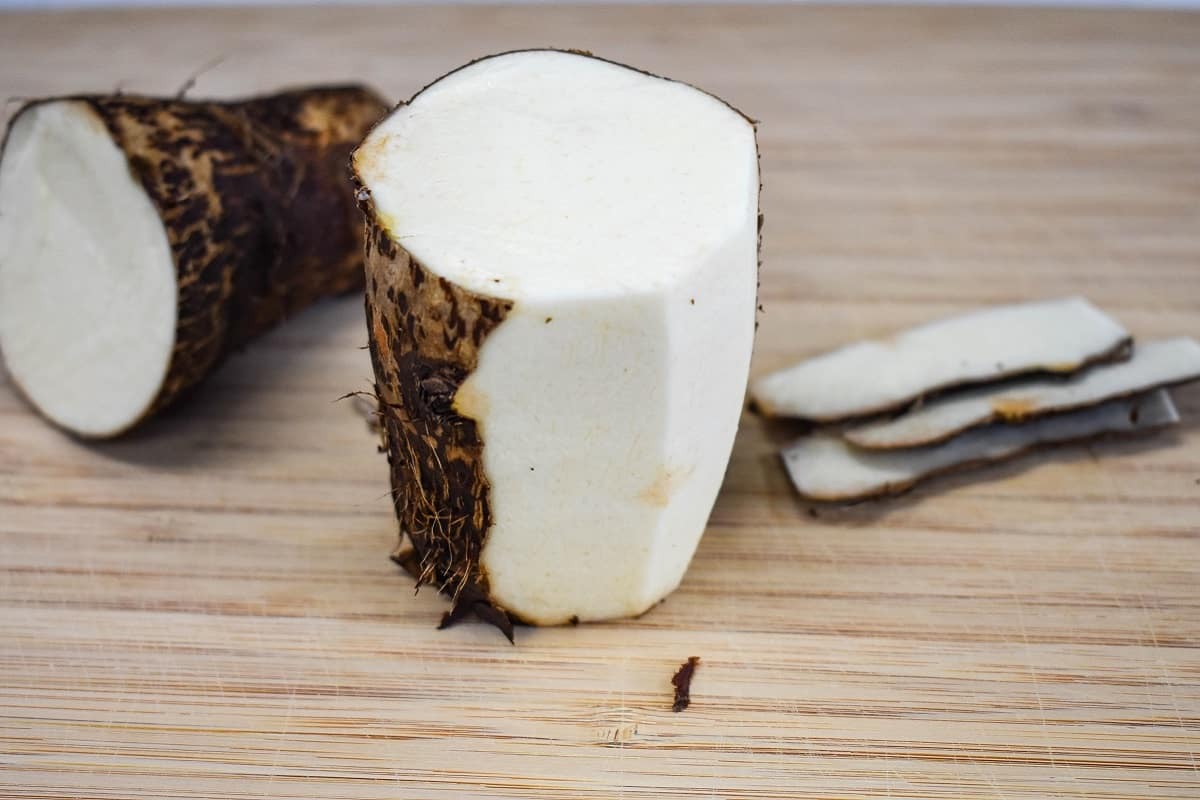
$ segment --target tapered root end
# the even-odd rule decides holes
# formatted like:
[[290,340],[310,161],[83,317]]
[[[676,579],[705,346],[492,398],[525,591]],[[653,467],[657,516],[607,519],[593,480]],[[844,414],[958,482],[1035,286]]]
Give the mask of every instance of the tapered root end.
[[345,172],[351,149],[386,110],[383,99],[358,86],[299,90],[232,103],[193,102],[122,95],[39,100],[25,107],[12,122],[0,162],[0,345],[15,382],[45,417],[81,437],[108,437],[122,432],[181,397],[231,354],[287,316],[320,299],[362,286],[361,227]]

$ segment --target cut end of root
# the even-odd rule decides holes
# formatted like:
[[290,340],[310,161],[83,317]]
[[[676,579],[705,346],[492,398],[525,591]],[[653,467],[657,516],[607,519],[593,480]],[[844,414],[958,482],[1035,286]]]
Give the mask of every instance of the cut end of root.
[[69,431],[85,437],[110,437],[132,426],[150,409],[167,374],[175,339],[176,317],[176,273],[166,231],[150,198],[131,173],[125,157],[99,117],[85,101],[62,100],[36,104],[25,109],[12,123],[0,163],[0,344],[11,376],[28,398],[49,419]]
[[[354,169],[368,192],[383,228],[417,259],[455,283],[486,296],[555,297],[605,296],[623,285],[666,284],[682,280],[695,267],[696,249],[721,242],[756,213],[758,176],[753,126],[721,101],[690,86],[575,52],[530,49],[482,59],[439,79],[379,124],[353,154]],[[664,243],[689,242],[687,248]]]

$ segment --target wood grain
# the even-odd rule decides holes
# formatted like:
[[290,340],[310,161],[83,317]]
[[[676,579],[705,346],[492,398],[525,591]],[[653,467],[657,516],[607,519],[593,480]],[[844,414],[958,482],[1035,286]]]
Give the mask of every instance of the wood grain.
[[[1151,442],[1086,445],[936,483],[896,502],[812,514],[792,496],[772,451],[781,432],[746,418],[711,526],[683,586],[655,611],[631,623],[519,631],[516,648],[482,625],[433,630],[443,603],[411,585],[385,557],[395,537],[384,464],[358,415],[332,399],[369,381],[360,301],[351,299],[309,311],[229,363],[197,397],[126,441],[88,448],[41,424],[6,385],[0,387],[0,797],[77,798],[713,797],[728,798],[1194,798],[1200,795],[1200,390],[1177,393],[1186,425]],[[215,56],[225,60],[199,77],[196,93],[224,96],[314,80],[367,80],[399,99],[458,63],[487,52],[540,44],[580,47],[700,84],[761,119],[767,224],[757,373],[850,339],[876,335],[974,305],[1083,291],[1144,337],[1200,333],[1200,16],[1163,13],[711,7],[649,8],[419,8],[36,14],[0,15],[0,81],[4,97],[114,89],[170,92]],[[671,675],[688,655],[702,657],[687,712],[671,714]]]

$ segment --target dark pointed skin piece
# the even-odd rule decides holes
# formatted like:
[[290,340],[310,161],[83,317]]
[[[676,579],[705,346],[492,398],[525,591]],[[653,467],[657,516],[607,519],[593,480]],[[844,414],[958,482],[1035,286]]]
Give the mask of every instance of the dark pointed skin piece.
[[677,713],[682,711],[689,707],[691,701],[690,694],[690,687],[697,667],[700,662],[700,657],[692,656],[683,663],[672,678],[672,684],[674,688],[674,699],[672,710]]

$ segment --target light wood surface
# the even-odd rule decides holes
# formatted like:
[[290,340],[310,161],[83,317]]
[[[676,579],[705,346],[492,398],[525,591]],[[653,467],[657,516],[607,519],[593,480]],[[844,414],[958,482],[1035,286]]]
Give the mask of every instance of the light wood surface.
[[[229,364],[194,400],[124,442],[86,447],[41,424],[6,385],[0,386],[0,796],[54,798],[436,798],[533,796],[563,798],[1127,798],[1200,797],[1200,390],[1177,392],[1185,425],[1150,442],[1085,445],[931,485],[899,501],[813,514],[792,496],[760,421],[746,418],[710,528],[683,586],[654,612],[629,623],[518,631],[517,647],[480,624],[434,631],[443,601],[412,586],[385,557],[395,535],[384,466],[360,417],[336,396],[368,384],[360,301],[349,299],[306,312]],[[305,81],[366,79],[398,99],[472,56],[529,45],[577,46],[702,85],[760,119],[766,226],[757,373],[840,343],[980,304],[1083,292],[1144,337],[1200,333],[1200,16],[1167,13],[787,8],[496,9],[461,7],[0,15],[0,94],[18,96],[116,88],[170,93],[214,57],[223,61],[199,77],[195,94],[226,95]],[[686,713],[671,713],[671,674],[691,654],[702,658]]]

